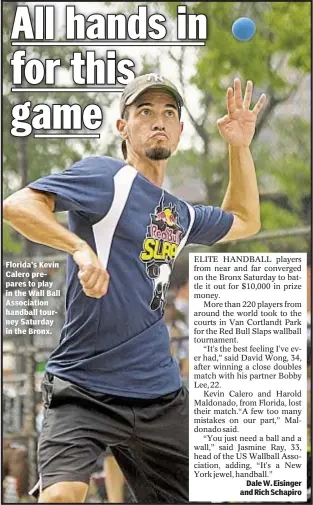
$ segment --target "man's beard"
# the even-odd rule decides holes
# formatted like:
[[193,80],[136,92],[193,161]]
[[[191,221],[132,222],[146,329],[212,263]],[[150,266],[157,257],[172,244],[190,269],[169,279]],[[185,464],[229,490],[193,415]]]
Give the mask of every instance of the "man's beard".
[[167,148],[163,147],[153,147],[155,148],[150,148],[146,149],[145,154],[149,159],[154,160],[163,160],[168,159],[171,155],[171,150]]

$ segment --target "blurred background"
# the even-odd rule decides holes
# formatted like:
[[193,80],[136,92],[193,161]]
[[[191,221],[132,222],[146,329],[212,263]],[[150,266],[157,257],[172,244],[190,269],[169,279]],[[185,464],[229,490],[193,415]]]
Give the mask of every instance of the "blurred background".
[[[263,91],[267,96],[266,108],[260,115],[252,148],[260,189],[262,229],[258,235],[247,240],[215,245],[209,251],[238,252],[306,252],[308,256],[308,390],[311,376],[310,317],[311,255],[310,242],[311,191],[310,98],[310,66],[311,2],[149,2],[149,13],[162,12],[167,19],[168,40],[176,40],[176,6],[186,4],[190,13],[207,15],[209,39],[203,47],[116,47],[117,59],[128,57],[134,61],[136,75],[149,72],[157,72],[172,80],[184,94],[186,107],[183,112],[184,130],[178,152],[170,160],[164,188],[179,197],[194,204],[220,205],[228,182],[228,149],[217,133],[216,120],[225,114],[225,93],[235,77],[254,82],[254,103]],[[91,155],[108,155],[121,158],[120,140],[115,130],[119,99],[118,93],[80,92],[34,92],[33,87],[25,92],[12,93],[10,60],[14,49],[9,41],[16,5],[28,5],[31,14],[37,2],[2,2],[3,52],[3,198],[41,176],[61,171],[79,159]],[[5,305],[8,294],[4,291],[3,336],[3,503],[31,501],[26,492],[36,483],[36,444],[42,416],[40,384],[48,356],[58,342],[64,316],[66,254],[26,241],[4,222],[3,227],[4,280],[6,276],[6,261],[55,260],[61,266],[45,271],[62,295],[51,300],[49,308],[59,311],[50,336],[8,334]],[[103,109],[104,119],[99,140],[51,139],[35,139],[31,136],[18,138],[10,135],[12,106],[25,102],[54,104],[97,104]],[[176,261],[165,311],[165,318],[171,335],[172,351],[180,363],[183,378],[188,383],[188,252],[205,251],[205,247],[188,247]],[[56,37],[64,41],[65,5],[75,5],[77,13],[90,14],[122,13],[126,15],[137,12],[138,3],[98,2],[55,2],[57,20]],[[57,74],[56,86],[71,86],[69,61],[75,51],[86,52],[84,47],[37,47],[20,47],[26,50],[26,58],[61,58],[62,68]],[[234,20],[242,16],[252,17],[257,27],[255,38],[245,43],[236,41],[231,34],[231,27]],[[111,501],[104,483],[109,470],[102,461],[92,481],[89,502]],[[105,58],[107,48],[91,47],[99,58]],[[310,410],[308,416],[308,452],[310,456]],[[66,227],[67,215],[61,213],[57,216]],[[122,499],[130,500],[126,489]],[[41,6],[55,3],[39,2]]]

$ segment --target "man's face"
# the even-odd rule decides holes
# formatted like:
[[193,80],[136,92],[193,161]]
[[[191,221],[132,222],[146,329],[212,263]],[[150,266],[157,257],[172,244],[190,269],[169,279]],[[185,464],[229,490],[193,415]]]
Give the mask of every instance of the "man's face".
[[126,119],[121,121],[120,126],[124,125],[125,136],[133,151],[140,157],[145,156],[150,159],[155,160],[166,160],[175,150],[178,144],[182,130],[182,124],[180,123],[178,109],[176,101],[172,96],[162,89],[151,89],[141,94],[132,105],[128,106]]

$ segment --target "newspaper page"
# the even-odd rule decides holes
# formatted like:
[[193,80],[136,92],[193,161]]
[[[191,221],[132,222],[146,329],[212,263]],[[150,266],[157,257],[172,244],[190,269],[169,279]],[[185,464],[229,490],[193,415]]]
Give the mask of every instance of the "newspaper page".
[[[4,205],[3,236],[3,503],[36,502],[40,493],[49,502],[169,503],[178,502],[209,503],[306,502],[311,500],[311,269],[310,228],[311,183],[310,118],[310,2],[43,2],[2,2],[3,80],[3,162],[2,181]],[[63,440],[54,481],[42,448],[53,449],[45,438],[62,381],[72,377],[73,386],[108,395],[110,380],[117,380],[118,396],[154,399],[177,390],[189,397],[189,422],[165,421],[150,431],[155,439],[150,454],[144,445],[145,471],[133,478],[133,465],[129,472],[118,457],[119,438],[97,440],[86,457],[87,443],[68,459]],[[54,242],[55,227],[47,216],[53,211],[63,230],[80,228],[79,238],[88,243],[102,263],[93,278],[94,292],[74,269],[67,231]],[[96,333],[112,337],[113,349],[133,338],[134,348],[128,347],[115,361],[112,357],[84,366],[85,359],[96,359],[101,350],[89,339],[89,327],[99,317]],[[79,461],[85,470],[76,473],[83,482],[60,495],[48,494],[72,470],[72,462]],[[149,159],[144,139],[155,136],[154,143],[170,145]],[[105,180],[96,163],[103,156],[117,177]],[[153,95],[129,115],[129,106],[149,88]],[[105,296],[109,301],[101,317],[92,312]],[[69,414],[83,427],[83,417],[71,407]],[[32,214],[29,183],[39,211]],[[133,214],[126,224],[124,210],[132,202]],[[160,452],[155,454],[160,435],[168,436]],[[128,88],[140,76],[146,76],[143,86]],[[162,321],[153,335],[144,332]],[[179,436],[185,452],[180,464]],[[99,371],[98,389],[90,382]],[[87,175],[72,170],[81,163]],[[86,377],[74,375],[81,365]],[[85,295],[78,311],[74,302]],[[93,427],[87,422],[89,444]],[[146,335],[135,348],[136,337]],[[160,350],[166,349],[166,367]],[[144,438],[146,422],[138,433]],[[142,177],[137,190],[137,170]],[[42,447],[37,461],[38,440]],[[107,325],[101,333],[103,319]]]

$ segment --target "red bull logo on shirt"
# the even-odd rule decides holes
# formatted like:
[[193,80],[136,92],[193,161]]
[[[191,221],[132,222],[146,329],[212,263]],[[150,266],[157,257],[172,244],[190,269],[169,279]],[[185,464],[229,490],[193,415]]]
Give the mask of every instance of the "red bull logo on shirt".
[[154,213],[150,215],[151,221],[147,228],[147,233],[143,243],[143,249],[140,254],[141,261],[145,263],[147,275],[153,282],[153,296],[150,305],[152,310],[163,308],[166,292],[169,285],[169,279],[174,261],[177,254],[177,250],[183,236],[184,230],[179,223],[179,216],[175,206],[171,203],[164,207],[164,192]]
[[150,228],[151,237],[161,240],[170,242],[179,245],[179,244],[181,240],[182,230],[177,230],[176,232],[171,228],[166,227],[164,231],[161,231],[157,225],[151,225]]
[[179,220],[175,205],[171,204],[167,207],[163,207],[164,198],[164,194],[163,194],[154,214],[151,214],[151,223],[147,228],[147,234],[143,244],[143,250],[140,255],[141,261],[162,260],[170,261],[174,260],[177,252],[177,249],[182,237],[183,231],[179,224]]
[[166,208],[162,211],[157,213],[156,216],[156,221],[157,221],[161,220],[167,223],[167,225],[171,227],[178,223],[176,223],[176,221],[175,217],[173,214],[172,210],[170,208]]
[[151,238],[146,238],[143,245],[144,249],[141,253],[140,258],[143,261],[149,261],[154,259],[157,260],[165,260],[169,261],[174,259],[176,255],[177,249],[177,245],[169,242]]

